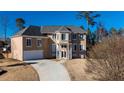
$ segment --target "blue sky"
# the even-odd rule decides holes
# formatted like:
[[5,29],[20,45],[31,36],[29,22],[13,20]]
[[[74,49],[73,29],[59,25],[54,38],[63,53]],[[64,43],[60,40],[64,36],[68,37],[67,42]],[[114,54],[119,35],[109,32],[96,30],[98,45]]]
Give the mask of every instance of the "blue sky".
[[[84,25],[85,28],[86,26],[85,20],[82,19],[82,20],[77,19],[76,16],[78,12],[74,11],[50,11],[52,12],[46,11],[48,12],[43,11],[39,12],[41,11],[29,11],[31,12],[24,11],[26,12],[22,11],[18,12],[16,11],[12,11],[6,12],[8,11],[4,12],[6,11],[0,11],[0,17],[3,16],[7,16],[9,21],[8,23],[9,23],[7,32],[7,36],[12,36],[17,30],[16,24],[15,22],[16,18],[23,18],[26,22],[25,26],[34,25],[39,25],[37,26],[44,25],[75,25],[79,26]],[[101,15],[101,17],[97,18],[96,21],[101,22],[103,23],[107,30],[108,28],[108,30],[112,27],[118,28],[116,29],[123,28],[124,26],[124,12],[122,11],[97,11],[99,12],[95,12]],[[0,25],[0,37],[2,37],[4,35],[2,30],[1,23]],[[95,28],[91,29],[94,30],[95,30]]]

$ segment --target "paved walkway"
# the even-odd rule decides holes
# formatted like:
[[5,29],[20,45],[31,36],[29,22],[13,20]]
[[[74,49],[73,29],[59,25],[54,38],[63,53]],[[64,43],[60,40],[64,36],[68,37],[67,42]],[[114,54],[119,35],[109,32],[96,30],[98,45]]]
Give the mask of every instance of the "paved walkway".
[[70,78],[68,72],[65,67],[61,64],[59,63],[54,62],[56,61],[48,60],[33,60],[35,61],[31,60],[33,61],[24,61],[27,63],[32,63],[36,62],[36,64],[32,64],[32,65],[35,69],[39,75],[40,80],[43,81],[70,81]]

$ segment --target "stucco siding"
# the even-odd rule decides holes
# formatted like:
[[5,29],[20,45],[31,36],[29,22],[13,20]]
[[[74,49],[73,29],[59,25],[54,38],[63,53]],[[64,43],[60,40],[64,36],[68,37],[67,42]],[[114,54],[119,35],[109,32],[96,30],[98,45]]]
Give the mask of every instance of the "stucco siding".
[[24,39],[20,36],[21,37],[15,37],[11,38],[11,45],[12,57],[13,59],[22,60],[23,60],[23,49],[22,51],[23,47],[23,44],[22,39]]

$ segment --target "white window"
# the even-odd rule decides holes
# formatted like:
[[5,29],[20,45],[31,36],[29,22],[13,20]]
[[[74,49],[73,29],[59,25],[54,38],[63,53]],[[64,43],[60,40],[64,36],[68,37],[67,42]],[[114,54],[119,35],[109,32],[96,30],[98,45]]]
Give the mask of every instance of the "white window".
[[73,44],[73,51],[76,51],[77,49],[77,44]]
[[31,47],[32,45],[32,39],[30,38],[26,38],[26,47]]
[[66,34],[62,33],[61,38],[61,40],[66,40]]
[[75,39],[77,39],[77,34],[73,34],[72,38]]
[[69,33],[62,33],[61,36],[61,40],[68,40],[69,39],[68,34]]
[[37,43],[36,41],[37,47],[41,47],[42,46],[42,42],[41,39],[37,39]]
[[56,34],[53,34],[52,37],[54,39],[56,39]]

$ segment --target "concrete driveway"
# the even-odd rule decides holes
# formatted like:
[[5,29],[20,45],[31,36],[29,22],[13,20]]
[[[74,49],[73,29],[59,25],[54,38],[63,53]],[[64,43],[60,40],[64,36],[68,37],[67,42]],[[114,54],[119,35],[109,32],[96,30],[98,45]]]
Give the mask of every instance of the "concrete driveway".
[[40,81],[70,81],[70,78],[68,72],[65,67],[61,64],[51,60],[33,60],[31,61],[24,61],[27,63],[35,63],[37,64],[32,64],[32,65],[39,75]]

